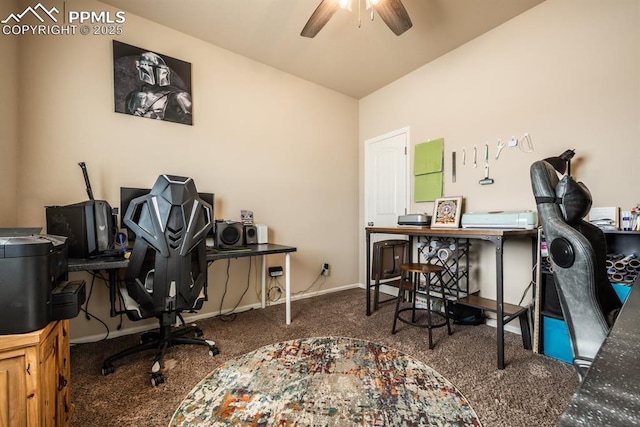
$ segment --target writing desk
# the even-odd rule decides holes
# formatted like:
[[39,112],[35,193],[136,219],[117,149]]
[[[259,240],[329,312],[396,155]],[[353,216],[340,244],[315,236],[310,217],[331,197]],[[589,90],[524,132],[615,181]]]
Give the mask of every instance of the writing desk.
[[[270,243],[264,244],[250,245],[238,250],[218,250],[211,248],[207,248],[206,260],[210,262],[226,259],[249,257],[254,257],[258,256],[262,257],[261,280],[261,307],[265,309],[266,303],[266,263],[264,257],[268,255],[281,254],[285,254],[285,265],[284,269],[285,283],[285,316],[287,325],[291,323],[291,301],[290,278],[290,253],[297,251],[296,247],[282,245]],[[116,311],[117,270],[127,267],[129,261],[121,258],[96,258],[94,259],[69,259],[68,266],[68,272],[103,270],[108,272],[110,302],[111,306],[111,318],[121,313]]]
[[640,329],[639,325],[640,315],[640,277],[635,282],[614,324],[587,373],[560,419],[557,425],[562,427],[577,426],[640,426]]
[[[423,227],[399,227],[365,227],[366,233],[366,281],[370,284],[371,276],[371,234],[380,234],[404,235],[409,237],[410,247],[414,248],[414,238],[419,236],[483,240],[493,243],[495,247],[496,275],[496,301],[491,300],[472,295],[461,298],[457,302],[497,313],[497,363],[498,369],[504,369],[504,325],[517,317],[522,319],[528,309],[518,306],[504,303],[504,270],[503,263],[504,241],[508,239],[523,238],[530,238],[535,241],[537,234],[537,230],[515,229],[470,229],[458,228],[446,229]],[[530,336],[524,336],[530,333],[523,328],[523,342],[527,349],[531,349]],[[532,251],[532,264],[536,262],[537,254],[534,247]],[[411,249],[410,258],[413,251]]]

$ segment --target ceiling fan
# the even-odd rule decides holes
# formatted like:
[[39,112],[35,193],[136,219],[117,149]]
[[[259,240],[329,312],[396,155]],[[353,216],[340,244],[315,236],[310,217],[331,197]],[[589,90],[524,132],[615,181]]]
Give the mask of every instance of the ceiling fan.
[[[405,8],[400,0],[366,0],[367,8],[372,7],[371,19],[373,19],[373,11],[378,14],[389,28],[398,36],[412,27],[412,22]],[[351,0],[322,0],[307,22],[302,31],[300,36],[312,38],[320,31],[339,8],[350,8]],[[360,0],[356,0],[360,6]]]

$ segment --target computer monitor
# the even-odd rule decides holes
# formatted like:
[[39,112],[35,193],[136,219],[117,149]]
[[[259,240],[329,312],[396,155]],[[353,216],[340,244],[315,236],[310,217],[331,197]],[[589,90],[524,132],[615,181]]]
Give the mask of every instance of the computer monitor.
[[[124,224],[123,219],[127,209],[132,200],[150,193],[151,189],[147,188],[121,187],[120,190],[120,225],[122,230],[126,230],[128,242],[132,243],[135,238],[135,234]],[[212,223],[214,219],[214,203],[215,197],[213,193],[199,192],[199,197],[212,206]],[[207,237],[213,237],[214,234],[213,226],[207,235]]]

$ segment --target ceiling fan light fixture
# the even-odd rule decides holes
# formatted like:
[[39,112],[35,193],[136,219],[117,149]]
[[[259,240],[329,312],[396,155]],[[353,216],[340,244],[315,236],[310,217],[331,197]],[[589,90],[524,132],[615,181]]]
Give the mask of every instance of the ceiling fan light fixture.
[[339,7],[343,9],[347,9],[350,11],[352,10],[351,6],[352,4],[352,0],[338,0]]
[[[389,28],[398,36],[402,34],[412,27],[412,22],[401,0],[366,0],[366,4],[367,8],[372,7],[371,14],[372,21],[375,12]],[[352,0],[322,0],[305,25],[301,33],[303,37],[313,38],[320,31],[339,8],[347,9],[351,10]],[[361,0],[357,0],[359,15],[361,8]]]

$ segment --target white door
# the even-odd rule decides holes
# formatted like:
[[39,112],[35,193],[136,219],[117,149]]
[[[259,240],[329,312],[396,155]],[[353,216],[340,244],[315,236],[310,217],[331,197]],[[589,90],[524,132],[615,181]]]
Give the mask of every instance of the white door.
[[393,132],[374,138],[365,141],[364,158],[364,173],[365,177],[364,188],[364,211],[365,215],[364,222],[365,226],[393,227],[397,225],[398,216],[407,213],[409,205],[408,153],[409,135],[409,128],[404,128]]
[[[407,213],[409,205],[408,147],[409,143],[409,128],[405,128],[374,138],[365,141],[364,154],[364,222],[365,226],[392,227],[397,226],[398,216]],[[399,235],[387,235],[375,233],[371,235],[371,246],[366,249],[371,260],[372,256],[371,249],[374,241],[403,238]],[[397,295],[397,289],[382,285],[379,291],[393,295]]]

